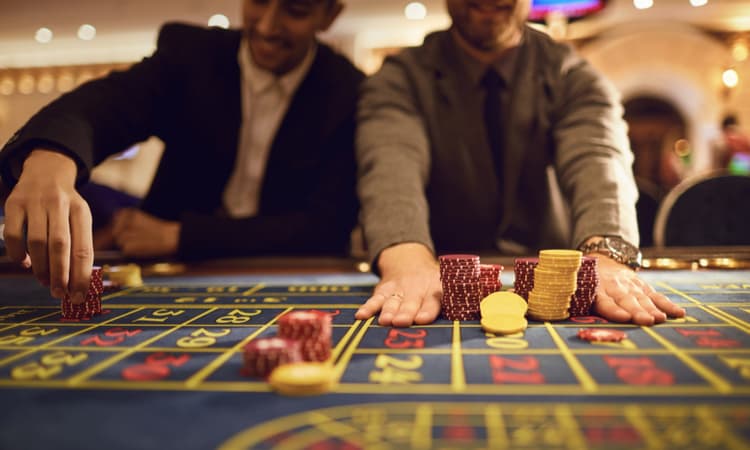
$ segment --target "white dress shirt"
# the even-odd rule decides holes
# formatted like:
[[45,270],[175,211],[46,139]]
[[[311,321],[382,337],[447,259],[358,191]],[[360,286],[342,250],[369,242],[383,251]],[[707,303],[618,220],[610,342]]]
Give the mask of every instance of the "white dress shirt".
[[225,188],[223,195],[223,206],[230,217],[243,218],[254,216],[258,211],[262,184],[269,152],[277,131],[295,92],[309,70],[315,57],[316,47],[311,48],[301,63],[291,71],[280,77],[256,65],[252,59],[247,41],[243,38],[239,47],[238,59],[242,81],[241,87],[242,103],[242,117],[237,156],[233,172]]

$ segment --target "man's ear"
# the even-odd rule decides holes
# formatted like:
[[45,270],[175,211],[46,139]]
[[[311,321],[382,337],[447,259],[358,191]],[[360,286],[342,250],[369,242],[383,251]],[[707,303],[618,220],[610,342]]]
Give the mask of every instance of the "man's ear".
[[326,14],[326,18],[319,31],[327,31],[335,20],[344,9],[344,4],[337,0],[330,7]]

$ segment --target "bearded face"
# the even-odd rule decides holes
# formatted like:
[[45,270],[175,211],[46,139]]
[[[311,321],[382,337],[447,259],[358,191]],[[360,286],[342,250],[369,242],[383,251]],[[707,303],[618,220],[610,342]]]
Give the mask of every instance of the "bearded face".
[[531,0],[446,0],[448,12],[452,19],[454,28],[467,43],[478,50],[485,51],[501,50],[508,47],[520,33],[529,11]]

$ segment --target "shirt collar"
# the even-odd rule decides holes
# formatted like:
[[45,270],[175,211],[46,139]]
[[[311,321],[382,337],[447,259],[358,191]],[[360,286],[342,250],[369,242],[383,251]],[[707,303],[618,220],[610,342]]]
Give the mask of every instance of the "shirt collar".
[[296,67],[287,73],[279,77],[267,70],[260,67],[253,61],[247,40],[243,37],[239,48],[238,59],[243,80],[254,96],[270,88],[274,83],[278,83],[284,95],[288,96],[292,94],[301,83],[312,65],[317,51],[317,45],[315,44],[309,49],[301,63]]
[[506,86],[510,86],[513,79],[519,52],[523,50],[524,45],[526,41],[524,31],[522,39],[518,46],[509,49],[499,58],[488,66],[474,58],[457,43],[451,33],[450,41],[456,52],[459,56],[460,60],[464,67],[469,80],[473,86],[481,86],[482,79],[489,67],[494,68]]

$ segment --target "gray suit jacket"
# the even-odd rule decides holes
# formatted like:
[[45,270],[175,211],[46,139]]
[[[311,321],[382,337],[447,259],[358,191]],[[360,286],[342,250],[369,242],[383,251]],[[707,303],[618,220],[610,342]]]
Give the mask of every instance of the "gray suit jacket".
[[360,217],[373,261],[384,247],[403,242],[421,242],[438,253],[461,251],[490,252],[526,252],[543,248],[576,246],[592,235],[615,235],[638,245],[638,236],[635,206],[637,191],[631,168],[633,159],[618,97],[611,85],[571,49],[527,27],[520,50],[505,117],[503,173],[497,175],[488,149],[467,146],[469,125],[462,97],[465,87],[456,75],[460,62],[455,56],[456,47],[448,30],[427,35],[422,46],[405,50],[385,61],[381,70],[364,83],[359,105],[357,138],[358,188],[362,208]]

